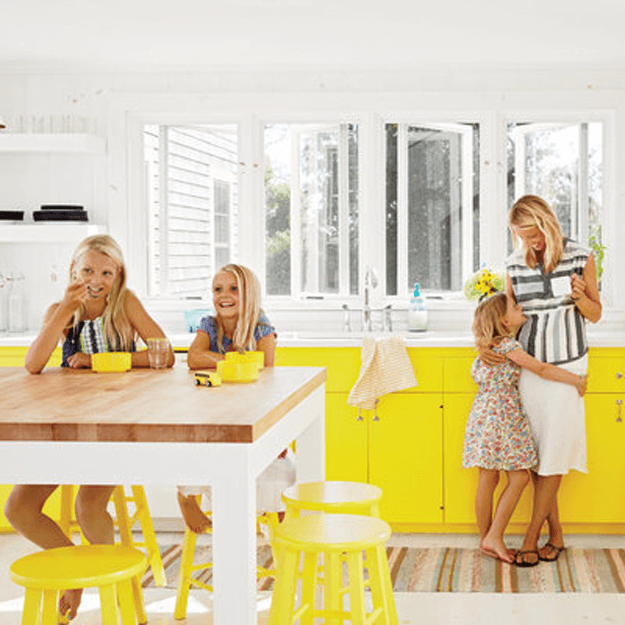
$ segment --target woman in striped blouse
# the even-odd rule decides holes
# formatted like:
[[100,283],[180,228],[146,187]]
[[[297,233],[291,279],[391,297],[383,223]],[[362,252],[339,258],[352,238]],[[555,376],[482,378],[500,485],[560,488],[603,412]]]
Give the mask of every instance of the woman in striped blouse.
[[[511,209],[509,222],[516,248],[519,239],[523,245],[506,260],[507,276],[507,294],[518,302],[528,320],[519,333],[518,338],[525,350],[539,360],[561,366],[579,375],[586,374],[587,352],[586,322],[598,322],[602,312],[594,258],[590,250],[565,237],[555,214],[548,204],[539,196],[527,195],[520,198]],[[518,566],[535,566],[541,561],[554,562],[564,548],[563,534],[558,514],[557,495],[562,476],[572,469],[586,473],[586,450],[584,404],[574,387],[540,378],[524,368],[519,383],[523,405],[527,413],[538,451],[539,463],[533,474],[535,489],[532,517],[521,548],[514,561]],[[549,540],[542,548],[537,547],[540,531],[546,519],[549,527]]]

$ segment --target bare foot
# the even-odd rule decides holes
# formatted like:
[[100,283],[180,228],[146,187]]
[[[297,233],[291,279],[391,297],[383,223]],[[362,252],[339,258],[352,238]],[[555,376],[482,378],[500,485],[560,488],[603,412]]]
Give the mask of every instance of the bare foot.
[[178,492],[178,501],[181,512],[186,524],[190,530],[197,534],[200,534],[204,532],[212,526],[212,522],[201,510],[194,496],[186,496]]
[[488,540],[485,538],[480,545],[480,551],[484,554],[490,557],[501,560],[508,563],[514,563],[514,552],[506,547],[506,546],[502,540]]
[[59,614],[65,617],[66,619],[71,620],[76,616],[79,605],[80,605],[83,589],[74,589],[70,590],[66,590],[61,597],[59,601],[59,607],[58,605]]

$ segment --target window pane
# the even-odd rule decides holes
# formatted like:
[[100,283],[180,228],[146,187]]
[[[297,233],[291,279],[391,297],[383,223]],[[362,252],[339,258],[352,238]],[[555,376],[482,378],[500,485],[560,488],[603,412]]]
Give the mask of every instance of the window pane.
[[145,126],[144,131],[144,150],[148,180],[149,226],[149,274],[151,295],[172,296],[204,296],[209,293],[213,274],[220,265],[230,260],[236,240],[237,182],[237,127],[232,125],[204,125],[200,126]]
[[415,281],[425,289],[450,291],[460,290],[465,275],[473,271],[479,262],[479,126],[470,124],[410,125],[401,124],[387,124],[385,129],[386,145],[386,261],[387,295],[404,295],[412,291]]
[[292,284],[296,290],[293,296],[358,292],[358,127],[351,125],[285,124],[265,126],[266,273],[267,277],[267,293],[271,295],[291,294]]
[[[560,124],[513,123],[508,125],[508,202],[510,207],[518,197],[527,194],[534,194],[542,197],[552,206],[560,222],[564,234],[586,244],[593,237],[600,241],[601,237],[602,187],[602,147],[603,124],[598,123]],[[509,240],[509,250],[513,248]]]

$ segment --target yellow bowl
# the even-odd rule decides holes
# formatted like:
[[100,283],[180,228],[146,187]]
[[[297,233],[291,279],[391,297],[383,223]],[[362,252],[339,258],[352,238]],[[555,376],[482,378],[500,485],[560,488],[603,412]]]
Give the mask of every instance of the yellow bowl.
[[243,354],[236,352],[226,352],[225,357],[226,361],[233,361],[242,363],[251,362],[256,363],[260,371],[264,368],[264,358],[265,354],[261,351],[248,351]]
[[109,352],[107,353],[97,353],[92,355],[92,370],[98,372],[124,372],[131,369],[131,353],[127,352]]
[[234,360],[225,360],[217,362],[217,371],[223,382],[251,382],[257,380],[258,376],[258,365],[254,362],[238,362]]

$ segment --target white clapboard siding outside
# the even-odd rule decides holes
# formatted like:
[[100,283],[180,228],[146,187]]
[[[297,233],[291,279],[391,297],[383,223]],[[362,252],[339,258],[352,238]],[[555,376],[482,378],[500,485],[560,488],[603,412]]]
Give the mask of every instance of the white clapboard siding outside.
[[237,244],[237,216],[238,204],[237,179],[237,135],[234,126],[192,127],[170,126],[146,126],[144,134],[149,209],[149,274],[151,295],[167,297],[205,297],[209,294],[213,274],[218,267],[234,257]]

